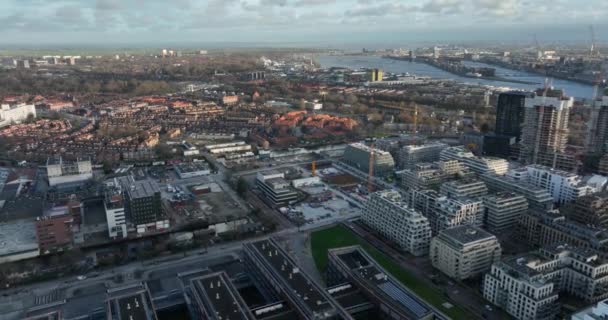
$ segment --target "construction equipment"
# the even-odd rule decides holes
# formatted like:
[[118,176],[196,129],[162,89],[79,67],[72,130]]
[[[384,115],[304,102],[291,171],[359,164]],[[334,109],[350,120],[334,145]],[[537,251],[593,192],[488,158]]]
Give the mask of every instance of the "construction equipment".
[[373,176],[374,172],[375,154],[374,143],[372,142],[370,146],[370,152],[368,170],[368,193],[372,193],[373,191]]

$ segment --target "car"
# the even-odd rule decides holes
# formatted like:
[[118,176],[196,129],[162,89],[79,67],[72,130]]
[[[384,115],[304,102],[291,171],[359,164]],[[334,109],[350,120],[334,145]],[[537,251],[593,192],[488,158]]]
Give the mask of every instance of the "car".
[[80,276],[77,276],[77,280],[81,281],[86,279],[86,276],[82,275],[78,275]]

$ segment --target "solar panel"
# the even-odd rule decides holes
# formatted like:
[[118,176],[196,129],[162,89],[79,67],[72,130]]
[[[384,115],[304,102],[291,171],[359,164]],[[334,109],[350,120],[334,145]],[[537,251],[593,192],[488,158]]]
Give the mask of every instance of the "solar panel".
[[377,286],[385,293],[398,302],[417,316],[421,317],[427,314],[430,311],[422,305],[417,301],[405,292],[396,286],[391,282],[386,282]]

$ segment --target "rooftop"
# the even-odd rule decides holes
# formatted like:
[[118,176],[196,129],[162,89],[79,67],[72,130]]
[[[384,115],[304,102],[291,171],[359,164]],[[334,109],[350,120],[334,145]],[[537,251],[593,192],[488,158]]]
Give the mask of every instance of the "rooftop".
[[255,319],[233,285],[225,272],[219,272],[196,278],[191,280],[191,285],[201,299],[205,299],[203,308],[209,308],[212,310],[206,310],[210,315],[215,315],[217,319],[241,319],[245,320],[250,319]]
[[38,243],[36,237],[36,233],[35,222],[31,220],[18,220],[0,224],[0,257],[11,255],[23,252],[34,251],[38,250]]
[[158,193],[160,193],[160,189],[157,183],[153,179],[136,180],[130,175],[128,176],[120,177],[118,178],[123,188],[127,189],[127,192],[132,199],[151,197]]
[[489,240],[496,239],[496,237],[490,233],[480,228],[469,226],[464,225],[446,229],[441,231],[440,232],[440,237],[446,237],[463,245],[479,241],[485,241]]
[[138,284],[129,286],[108,290],[108,298],[107,302],[110,313],[107,319],[116,320],[155,320],[157,319],[155,310],[151,300],[150,294],[146,286],[141,284]]

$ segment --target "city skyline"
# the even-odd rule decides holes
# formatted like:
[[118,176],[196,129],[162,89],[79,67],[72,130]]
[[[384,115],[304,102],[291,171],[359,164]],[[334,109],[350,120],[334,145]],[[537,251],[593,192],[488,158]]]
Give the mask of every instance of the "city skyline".
[[[484,41],[532,43],[535,34],[541,43],[564,41],[583,43],[590,42],[588,27],[592,23],[598,31],[596,37],[599,42],[607,40],[602,31],[608,26],[602,18],[608,11],[608,4],[601,1],[586,1],[583,6],[567,1],[555,1],[551,6],[520,0],[499,1],[487,0],[427,0],[422,2],[385,0],[333,0],[328,1],[310,0],[182,0],[171,2],[131,0],[127,1],[107,0],[85,1],[64,0],[51,2],[39,0],[11,1],[0,3],[0,21],[4,27],[0,34],[0,44],[50,45],[55,44],[132,44],[207,43],[211,42],[226,43],[254,42],[271,45],[288,44],[341,45],[380,45],[385,43],[427,41]],[[554,19],[563,12],[568,12],[568,19]]]

